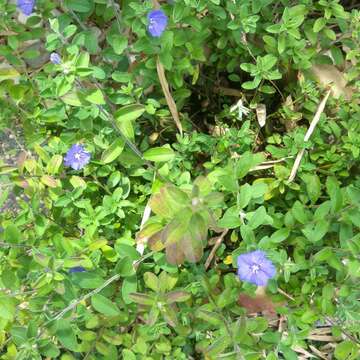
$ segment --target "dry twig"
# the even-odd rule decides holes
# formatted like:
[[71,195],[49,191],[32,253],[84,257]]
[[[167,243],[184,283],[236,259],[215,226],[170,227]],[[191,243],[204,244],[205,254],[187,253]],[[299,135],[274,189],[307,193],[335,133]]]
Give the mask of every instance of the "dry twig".
[[[312,134],[314,130],[320,119],[320,117],[324,110],[325,106],[330,94],[331,90],[328,90],[325,96],[319,105],[311,123],[304,137],[304,142],[307,142]],[[292,182],[296,176],[299,167],[303,156],[304,155],[305,149],[301,149],[298,153],[292,168],[291,173],[288,179],[289,182]]]
[[216,241],[205,263],[205,269],[206,271],[212,261],[218,248],[219,248],[224,238],[228,232],[230,230],[226,229],[225,229],[216,240]]

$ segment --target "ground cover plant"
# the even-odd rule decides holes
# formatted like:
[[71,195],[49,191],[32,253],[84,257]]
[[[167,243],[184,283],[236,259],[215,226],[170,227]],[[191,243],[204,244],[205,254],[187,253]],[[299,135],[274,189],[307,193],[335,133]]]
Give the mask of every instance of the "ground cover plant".
[[0,141],[0,359],[100,359],[247,359],[322,359],[355,360],[360,358],[360,130],[359,83],[360,65],[360,13],[358,1],[318,0],[175,0],[171,1],[95,0],[0,0]]

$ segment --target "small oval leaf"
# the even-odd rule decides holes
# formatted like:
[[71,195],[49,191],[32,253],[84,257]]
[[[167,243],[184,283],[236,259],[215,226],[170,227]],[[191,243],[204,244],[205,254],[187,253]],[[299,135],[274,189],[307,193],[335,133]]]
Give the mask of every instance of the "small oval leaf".
[[165,147],[155,147],[157,148],[152,148],[146,151],[143,155],[146,160],[157,162],[166,162],[171,160],[174,158],[175,154],[173,150],[169,148]]
[[139,104],[131,104],[123,107],[115,112],[115,118],[118,122],[135,120],[141,116],[145,111],[145,107],[143,105]]
[[109,147],[109,148],[104,151],[101,158],[101,161],[106,164],[110,163],[116,159],[122,152],[124,148],[125,143],[123,139],[119,138],[118,137]]

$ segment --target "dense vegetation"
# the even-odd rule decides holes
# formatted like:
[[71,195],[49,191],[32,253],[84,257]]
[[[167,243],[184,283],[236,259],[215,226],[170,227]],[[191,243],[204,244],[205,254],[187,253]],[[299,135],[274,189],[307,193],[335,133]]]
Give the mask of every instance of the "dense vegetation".
[[360,358],[360,101],[360,14],[358,1],[318,0],[175,0],[171,1],[97,0],[0,0],[0,129],[4,148],[0,163],[0,359],[88,359],[144,359],[322,359],[355,360]]

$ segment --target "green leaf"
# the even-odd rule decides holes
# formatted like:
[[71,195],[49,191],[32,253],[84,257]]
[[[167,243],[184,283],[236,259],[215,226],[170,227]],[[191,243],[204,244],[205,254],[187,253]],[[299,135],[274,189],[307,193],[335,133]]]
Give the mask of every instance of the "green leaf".
[[77,12],[86,13],[92,10],[94,6],[94,4],[93,0],[65,0],[64,2],[66,7],[72,10]]
[[128,40],[126,36],[122,36],[118,34],[113,34],[107,38],[114,51],[117,55],[121,55],[127,47],[128,45]]
[[244,152],[238,160],[236,166],[236,176],[240,179],[247,175],[250,170],[251,169],[255,167],[261,163],[265,160],[265,157],[263,153],[259,153],[253,154],[250,152]]
[[290,230],[286,228],[282,228],[273,233],[271,237],[270,236],[270,241],[274,243],[279,243],[287,239],[290,233]]
[[86,289],[94,289],[102,285],[104,281],[101,277],[93,273],[89,272],[83,272],[79,273],[74,273],[71,275],[74,282],[74,283],[78,284],[81,288]]
[[249,203],[252,197],[252,187],[248,184],[246,183],[240,187],[239,198],[239,207],[241,208],[245,208]]
[[10,66],[6,67],[4,67],[0,68],[0,82],[6,80],[11,79],[15,79],[19,77],[20,77],[20,73],[14,68]]
[[268,71],[276,64],[278,60],[277,57],[271,54],[268,54],[261,58],[260,65],[261,63],[261,69],[264,71]]
[[170,161],[174,159],[175,155],[174,151],[170,148],[166,147],[156,147],[148,150],[144,152],[143,157],[144,155],[144,159],[155,162],[166,162]]
[[88,91],[86,96],[85,97],[86,100],[91,103],[97,105],[102,105],[106,104],[104,97],[100,89],[93,89]]
[[117,125],[119,129],[127,139],[132,140],[134,140],[135,136],[133,124],[131,120],[122,120],[122,121],[117,123]]
[[319,252],[314,255],[314,260],[319,262],[326,261],[333,256],[333,252],[331,248],[330,247],[326,247],[322,249]]
[[131,276],[133,277],[126,277],[123,282],[121,291],[123,299],[125,303],[125,304],[129,304],[134,301],[130,298],[130,293],[136,292],[137,288],[137,277],[135,276]]
[[210,324],[216,326],[220,326],[222,323],[223,325],[223,320],[221,316],[218,314],[214,312],[204,309],[198,309],[195,313],[195,315],[196,317],[201,319]]
[[325,235],[328,231],[329,225],[328,221],[324,220],[319,220],[315,225],[313,224],[306,225],[304,229],[302,231],[309,241],[314,242],[320,241]]
[[100,294],[96,294],[91,297],[91,303],[94,309],[103,314],[107,316],[112,317],[116,316],[120,314],[120,312],[117,306],[111,301],[104,296]]
[[242,83],[242,87],[247,90],[252,90],[256,88],[260,84],[261,80],[261,78],[260,77],[256,77],[253,81],[249,81]]
[[76,336],[73,329],[72,328],[69,320],[59,319],[56,323],[56,336],[64,347],[69,350],[72,351],[77,352],[78,350],[78,345],[77,341]]
[[262,207],[257,208],[255,212],[251,213],[252,214],[248,213],[248,215],[250,219],[247,225],[252,229],[254,230],[261,225],[265,224],[269,224],[271,225],[273,221],[271,217],[267,214],[266,209],[264,206],[260,206]]
[[135,354],[130,350],[126,349],[123,349],[122,352],[122,359],[125,360],[136,360],[137,358]]
[[218,226],[224,228],[233,229],[239,227],[242,223],[237,206],[234,206],[227,209],[223,216],[218,222]]
[[22,236],[21,232],[18,229],[16,225],[10,224],[5,228],[4,235],[4,239],[6,243],[15,244],[17,244],[21,242]]
[[285,33],[281,33],[279,36],[278,41],[278,50],[279,54],[281,54],[285,51],[286,47],[286,37]]
[[250,244],[255,242],[255,236],[254,232],[251,228],[251,227],[246,224],[240,227],[240,233],[242,238],[246,243]]
[[343,202],[343,198],[339,184],[339,183],[335,177],[328,177],[326,181],[326,187],[328,195],[330,196],[332,213],[335,213],[342,209]]
[[54,175],[58,174],[63,159],[61,155],[54,155],[51,159],[49,163],[47,164],[47,168],[46,168],[48,173]]
[[68,92],[67,94],[61,97],[62,100],[65,104],[73,106],[82,106],[82,103],[80,98],[77,92]]
[[146,286],[150,289],[156,292],[159,292],[160,288],[159,280],[158,279],[156,275],[150,272],[145,272],[144,275],[144,281]]
[[359,354],[359,348],[356,344],[349,340],[345,340],[337,345],[335,349],[334,355],[337,360],[353,360],[358,359]]
[[313,27],[313,31],[316,33],[320,32],[324,27],[326,24],[327,20],[324,18],[318,18],[314,23]]
[[144,106],[140,104],[131,104],[123,107],[119,109],[115,112],[114,116],[117,122],[120,123],[123,121],[131,121],[135,120],[141,116],[145,111],[145,106]]
[[316,203],[321,194],[321,185],[319,177],[315,174],[303,174],[302,178],[306,185],[306,189],[309,197],[312,203]]
[[122,152],[124,148],[125,144],[124,140],[121,138],[117,138],[109,147],[109,148],[104,151],[101,157],[101,161],[106,164],[113,162]]
[[9,321],[13,321],[13,317],[14,319],[16,309],[14,299],[10,297],[1,296],[0,299],[0,319],[4,319]]
[[131,258],[128,256],[124,256],[124,257],[120,259],[116,265],[115,270],[116,273],[123,277],[126,277],[134,275],[135,271],[133,266],[133,262]]

